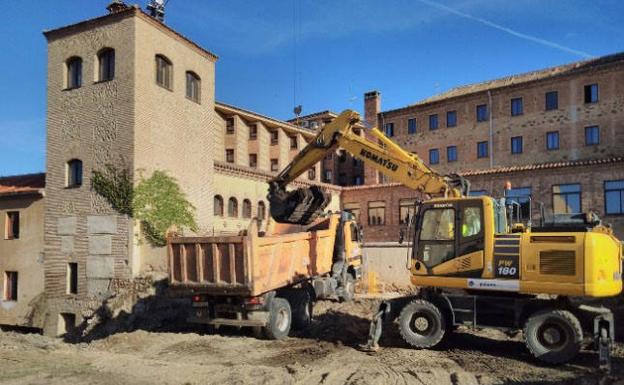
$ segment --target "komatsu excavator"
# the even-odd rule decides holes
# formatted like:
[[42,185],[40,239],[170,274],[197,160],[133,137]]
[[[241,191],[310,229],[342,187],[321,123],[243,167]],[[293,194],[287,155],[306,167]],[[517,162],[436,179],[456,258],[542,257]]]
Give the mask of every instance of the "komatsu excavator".
[[371,324],[368,347],[376,349],[385,320],[398,323],[400,334],[407,343],[417,348],[430,348],[439,344],[459,325],[475,328],[496,328],[512,332],[522,330],[527,348],[539,360],[552,364],[568,362],[579,352],[585,337],[589,337],[598,351],[600,367],[609,371],[611,345],[614,338],[613,313],[601,304],[601,299],[618,295],[622,292],[622,245],[609,226],[602,224],[594,214],[555,216],[547,223],[542,212],[540,226],[512,222],[513,212],[503,198],[469,196],[469,183],[458,175],[440,175],[429,167],[415,154],[407,152],[374,127],[368,131],[370,139],[354,132],[354,124],[360,121],[359,113],[347,110],[323,128],[318,134],[269,185],[270,213],[277,222],[307,224],[322,214],[330,198],[318,186],[287,191],[286,186],[332,151],[340,147],[370,166],[426,197],[415,204],[415,213],[406,232],[411,244],[407,265],[411,280],[419,294],[383,302]]

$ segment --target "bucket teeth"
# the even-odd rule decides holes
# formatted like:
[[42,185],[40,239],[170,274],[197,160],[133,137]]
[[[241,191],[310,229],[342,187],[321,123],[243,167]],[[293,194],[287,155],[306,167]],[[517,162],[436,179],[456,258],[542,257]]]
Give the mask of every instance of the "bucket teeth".
[[305,225],[310,223],[320,216],[330,201],[331,196],[316,185],[309,188],[301,188],[289,192],[282,189],[278,189],[269,193],[268,199],[270,203],[270,213],[274,220],[281,223],[287,223]]

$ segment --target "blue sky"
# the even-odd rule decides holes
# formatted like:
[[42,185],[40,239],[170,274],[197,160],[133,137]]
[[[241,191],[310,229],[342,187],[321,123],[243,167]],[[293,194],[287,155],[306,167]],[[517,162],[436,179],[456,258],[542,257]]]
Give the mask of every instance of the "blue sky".
[[[217,100],[281,119],[291,118],[294,104],[302,104],[304,114],[327,109],[338,111],[347,108],[362,109],[362,93],[375,89],[382,92],[382,110],[398,108],[456,86],[617,52],[624,51],[624,2],[617,0],[385,0],[294,0],[290,1],[214,0],[169,0],[167,7],[167,24],[218,55],[216,79]],[[0,175],[45,171],[46,45],[42,31],[104,14],[109,0],[72,0],[30,1],[6,0],[0,17],[0,88]]]

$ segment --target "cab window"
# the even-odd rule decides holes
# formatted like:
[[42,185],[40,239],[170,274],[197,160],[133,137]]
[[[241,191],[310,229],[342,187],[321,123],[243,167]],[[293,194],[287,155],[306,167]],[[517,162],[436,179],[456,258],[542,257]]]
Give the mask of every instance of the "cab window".
[[482,216],[480,207],[467,207],[463,209],[462,216],[462,225],[461,229],[463,238],[470,237],[481,234],[482,226],[481,220]]
[[427,210],[424,214],[420,239],[423,241],[428,241],[437,240],[442,241],[454,239],[455,210],[451,208],[447,209],[433,209]]

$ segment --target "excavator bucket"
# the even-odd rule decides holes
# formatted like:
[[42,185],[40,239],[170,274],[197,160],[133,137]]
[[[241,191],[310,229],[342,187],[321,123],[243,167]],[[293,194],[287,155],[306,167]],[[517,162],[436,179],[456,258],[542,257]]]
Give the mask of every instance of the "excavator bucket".
[[273,185],[269,193],[268,198],[270,205],[270,213],[272,217],[276,222],[306,225],[312,222],[322,214],[325,208],[330,202],[331,196],[316,185],[308,188],[300,188],[292,191],[288,191]]

